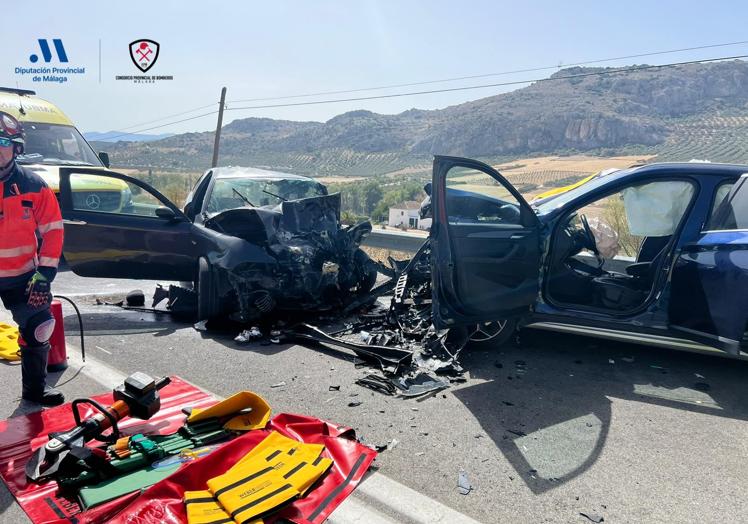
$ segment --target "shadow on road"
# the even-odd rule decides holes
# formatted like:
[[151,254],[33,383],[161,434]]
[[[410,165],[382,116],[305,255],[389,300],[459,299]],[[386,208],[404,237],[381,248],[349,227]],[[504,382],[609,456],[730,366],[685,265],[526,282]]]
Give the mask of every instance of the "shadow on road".
[[[101,305],[92,310],[90,306],[82,315],[84,331],[87,336],[111,336],[141,334],[151,334],[155,337],[166,337],[181,329],[195,329],[192,321],[177,317],[167,312],[155,312],[121,308],[109,305]],[[268,336],[273,326],[272,322],[257,323],[265,337],[261,340],[244,343],[237,343],[234,339],[240,331],[247,327],[231,322],[211,322],[207,331],[197,331],[202,339],[210,340],[236,351],[259,353],[265,355],[274,355],[285,351],[298,343],[281,340],[281,343],[271,343]],[[344,361],[352,362],[356,360],[352,354],[308,341],[304,346],[311,347],[321,354]],[[71,314],[63,318],[66,335],[76,337],[80,331],[77,315]],[[296,320],[289,317],[286,324],[291,326]],[[326,319],[321,321],[330,322]]]
[[472,413],[529,488],[536,494],[550,490],[582,474],[594,465],[605,446],[611,423],[612,399],[622,399],[729,418],[748,420],[748,406],[744,401],[744,384],[748,366],[745,362],[647,347],[599,341],[571,335],[550,334],[525,330],[520,348],[511,346],[488,350],[467,352],[461,361],[472,377],[485,382],[452,391]]

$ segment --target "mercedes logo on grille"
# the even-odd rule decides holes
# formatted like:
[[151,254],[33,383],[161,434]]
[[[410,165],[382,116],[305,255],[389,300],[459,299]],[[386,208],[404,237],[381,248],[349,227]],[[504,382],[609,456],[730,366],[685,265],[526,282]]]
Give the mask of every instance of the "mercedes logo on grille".
[[88,194],[85,201],[87,207],[90,209],[99,209],[100,205],[101,205],[101,201],[99,196],[94,194]]

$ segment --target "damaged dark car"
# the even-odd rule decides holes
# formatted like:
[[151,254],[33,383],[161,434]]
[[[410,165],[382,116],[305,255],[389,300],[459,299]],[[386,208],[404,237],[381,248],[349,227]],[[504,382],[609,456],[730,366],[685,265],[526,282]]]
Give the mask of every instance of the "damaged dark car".
[[[225,167],[211,169],[198,180],[182,210],[158,191],[141,181],[123,174],[76,168],[60,169],[60,201],[65,223],[65,259],[73,271],[79,276],[177,281],[189,284],[160,291],[171,309],[196,310],[199,320],[226,316],[243,323],[274,311],[325,311],[343,307],[370,290],[377,279],[377,267],[358,246],[371,229],[369,221],[348,228],[340,224],[340,194],[328,194],[326,187],[311,178],[251,168]],[[72,198],[71,188],[80,176],[92,187],[98,178],[102,187],[109,187],[114,179],[119,179],[122,189],[118,202],[105,202],[93,190],[85,201]]]
[[529,327],[694,351],[716,351],[738,357],[748,357],[748,166],[710,163],[661,163],[609,171],[563,193],[530,204],[498,171],[479,161],[462,158],[436,156],[429,205],[433,218],[430,240],[431,245],[432,319],[437,329],[473,326],[496,344],[510,337],[516,327]]
[[[298,337],[351,349],[363,358],[372,353],[385,373],[413,375],[424,371],[455,375],[462,371],[456,358],[468,343],[495,347],[512,338],[519,328],[533,328],[664,347],[748,358],[748,166],[704,163],[654,164],[605,172],[565,192],[529,203],[502,174],[482,162],[465,158],[435,156],[432,181],[424,189],[429,196],[421,207],[421,218],[433,218],[429,238],[410,261],[391,261],[391,279],[375,287],[371,294],[392,294],[389,309],[363,315],[336,332],[326,333],[312,326],[297,328]],[[366,387],[380,388],[379,382]]]

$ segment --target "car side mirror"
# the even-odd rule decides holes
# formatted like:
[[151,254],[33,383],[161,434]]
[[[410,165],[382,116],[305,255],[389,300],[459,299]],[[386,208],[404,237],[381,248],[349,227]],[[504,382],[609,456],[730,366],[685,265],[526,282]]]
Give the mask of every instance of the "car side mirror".
[[155,215],[160,218],[170,220],[176,219],[176,215],[174,211],[170,208],[166,206],[160,206],[155,209]]
[[101,161],[105,167],[109,168],[110,166],[110,161],[109,156],[107,152],[99,151],[98,156]]
[[431,196],[432,186],[432,182],[428,182],[424,185],[423,189],[426,194],[430,196]]

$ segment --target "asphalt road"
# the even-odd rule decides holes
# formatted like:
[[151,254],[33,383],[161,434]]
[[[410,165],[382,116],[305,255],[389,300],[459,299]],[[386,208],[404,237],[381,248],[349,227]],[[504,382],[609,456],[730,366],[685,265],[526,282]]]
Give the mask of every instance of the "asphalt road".
[[[296,345],[239,345],[232,340],[235,333],[199,333],[189,324],[174,322],[170,316],[88,304],[82,299],[88,354],[127,374],[140,370],[156,375],[177,375],[224,397],[240,389],[252,389],[265,397],[276,411],[305,413],[353,427],[364,441],[375,445],[397,440],[397,446],[380,454],[376,464],[381,473],[482,522],[590,522],[579,513],[602,516],[606,522],[748,522],[748,505],[741,493],[748,465],[748,407],[744,399],[748,363],[561,334],[525,330],[518,345],[464,353],[462,360],[469,380],[420,401],[386,397],[353,384],[369,369],[355,367],[353,356],[330,349],[312,349]],[[3,403],[3,417],[26,410],[11,393],[16,367],[2,366],[0,372],[8,400]],[[67,390],[89,390],[93,387],[84,375],[61,376]],[[68,285],[70,294],[90,283],[62,274],[56,290]],[[467,495],[459,495],[456,477],[464,469],[475,489]],[[69,315],[65,323],[70,342],[75,343],[76,321]],[[121,282],[115,293],[132,289],[132,282]],[[361,406],[348,407],[353,400],[362,402]]]

